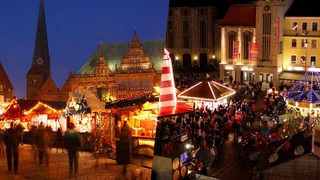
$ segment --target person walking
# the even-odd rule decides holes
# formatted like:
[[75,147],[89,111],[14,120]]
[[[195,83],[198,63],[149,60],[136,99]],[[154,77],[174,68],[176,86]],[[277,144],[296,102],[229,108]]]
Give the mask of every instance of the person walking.
[[19,154],[19,148],[18,150],[19,142],[19,138],[20,138],[19,134],[16,129],[16,126],[11,121],[10,128],[5,131],[4,136],[4,142],[6,146],[7,163],[8,167],[8,171],[12,172],[12,160],[13,162],[13,169],[15,174],[17,174],[18,170]]
[[35,161],[38,155],[37,147],[36,142],[36,134],[38,129],[37,126],[33,125],[32,126],[29,132],[30,134],[31,141],[32,151],[33,160]]
[[83,149],[82,148],[82,137],[80,133],[75,129],[75,127],[74,123],[70,123],[69,129],[66,133],[64,137],[64,145],[68,152],[69,168],[69,173],[71,176],[73,172],[76,175],[78,171],[79,157],[79,150]]
[[56,141],[57,145],[56,143],[56,151],[58,154],[58,149],[61,148],[63,152],[63,140],[62,131],[60,127],[57,129],[57,134]]
[[43,124],[43,122],[41,122],[36,133],[36,143],[38,152],[39,162],[39,166],[41,166],[43,162],[43,159],[45,159],[46,166],[49,166],[49,142],[50,144],[49,134],[47,130],[45,128]]
[[0,129],[0,156],[4,155],[5,153],[4,136],[5,131],[1,128]]
[[126,170],[127,164],[131,163],[130,162],[130,151],[131,133],[131,129],[127,123],[127,121],[124,121],[122,128],[121,126],[120,141],[118,142],[120,145],[119,149],[117,146],[117,156],[120,156],[121,158],[121,159],[119,163],[124,165],[123,170],[123,174],[126,174],[127,168]]

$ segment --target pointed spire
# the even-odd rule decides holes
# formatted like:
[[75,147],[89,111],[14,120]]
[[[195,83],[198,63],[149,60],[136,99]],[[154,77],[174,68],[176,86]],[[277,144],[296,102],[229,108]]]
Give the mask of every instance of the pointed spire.
[[165,48],[164,50],[163,62],[162,69],[161,81],[160,90],[159,107],[160,113],[162,108],[174,108],[176,104],[177,100],[175,86],[173,75],[172,65],[170,55],[169,57],[169,53]]
[[131,44],[131,48],[140,48],[141,46],[141,45],[138,39],[136,31],[136,27],[134,30],[134,33]]
[[45,66],[46,71],[50,73],[50,60],[48,44],[47,33],[46,26],[44,9],[44,5],[43,0],[40,0],[39,12],[37,28],[36,35],[34,52],[32,64],[35,65],[41,65]]

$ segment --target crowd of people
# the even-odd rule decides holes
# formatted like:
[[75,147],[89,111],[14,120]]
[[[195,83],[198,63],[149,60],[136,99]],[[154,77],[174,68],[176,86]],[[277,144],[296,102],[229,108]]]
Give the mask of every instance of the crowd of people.
[[[214,156],[217,156],[226,139],[233,138],[233,142],[239,144],[239,157],[248,156],[253,153],[259,151],[269,144],[280,140],[278,132],[282,127],[276,117],[286,112],[285,103],[283,93],[276,91],[272,84],[269,90],[264,93],[261,89],[262,84],[261,83],[251,83],[247,84],[243,83],[235,83],[229,84],[230,87],[236,89],[237,91],[236,95],[228,99],[227,104],[222,104],[213,110],[209,107],[196,107],[193,113],[186,114],[173,117],[164,118],[158,125],[157,133],[161,132],[162,141],[163,143],[169,140],[173,137],[187,135],[188,139],[193,146],[193,149],[204,148]],[[261,93],[265,94],[263,101],[263,106],[257,113],[257,96]],[[268,122],[261,118],[264,116],[269,116],[274,122],[274,126],[270,126]],[[203,164],[196,159],[197,164]],[[202,169],[200,173],[207,173],[201,168]]]
[[[0,151],[1,155],[4,154],[4,148],[7,159],[7,163],[8,171],[17,174],[19,166],[19,146],[23,145],[23,141],[22,137],[24,133],[24,127],[19,123],[10,122],[10,128],[1,130],[0,139]],[[53,134],[51,126],[45,126],[42,121],[38,126],[33,125],[29,131],[31,141],[30,141],[32,148],[32,156],[34,161],[38,163],[39,166],[45,165],[47,167],[49,166],[50,158],[50,151],[53,146]],[[78,160],[79,156],[78,151],[82,149],[83,144],[81,134],[75,129],[75,125],[73,123],[69,123],[69,129],[65,133],[63,137],[61,133],[57,132],[57,143],[57,150],[59,147],[67,149],[69,162],[69,169],[70,175],[76,175],[78,170]]]

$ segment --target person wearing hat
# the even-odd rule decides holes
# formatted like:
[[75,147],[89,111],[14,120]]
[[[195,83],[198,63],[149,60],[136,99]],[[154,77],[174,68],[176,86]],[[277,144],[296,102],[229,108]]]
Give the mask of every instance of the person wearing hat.
[[[9,130],[8,128],[4,134],[4,142],[6,146],[7,163],[8,167],[8,171],[12,172],[12,163],[13,165],[13,169],[15,174],[17,174],[18,170],[19,152],[18,145],[19,147],[19,138],[20,138],[15,125],[11,122]],[[13,160],[13,164],[12,162]]]

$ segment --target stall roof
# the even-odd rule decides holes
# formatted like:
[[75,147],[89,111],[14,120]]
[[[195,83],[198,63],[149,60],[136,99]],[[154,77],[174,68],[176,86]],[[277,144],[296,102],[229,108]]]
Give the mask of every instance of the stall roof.
[[83,94],[87,101],[88,105],[93,112],[101,111],[105,110],[105,106],[106,104],[99,99],[97,94],[93,93],[92,91],[86,90],[85,90]]
[[171,106],[167,107],[159,108],[159,112],[158,117],[169,116],[171,116],[179,114],[184,114],[193,112],[193,106],[190,105],[183,101],[178,101],[174,107],[169,107]]
[[202,81],[187,89],[182,92],[178,95],[178,98],[200,100],[212,101],[216,101],[227,97],[235,94],[237,92],[236,91],[221,84],[217,82],[213,81]]
[[56,109],[57,110],[62,110],[66,108],[66,104],[65,102],[53,101],[42,101],[32,100],[18,99],[17,102],[21,109],[24,110],[28,111],[29,110],[35,106],[40,102],[49,106],[52,108]]

